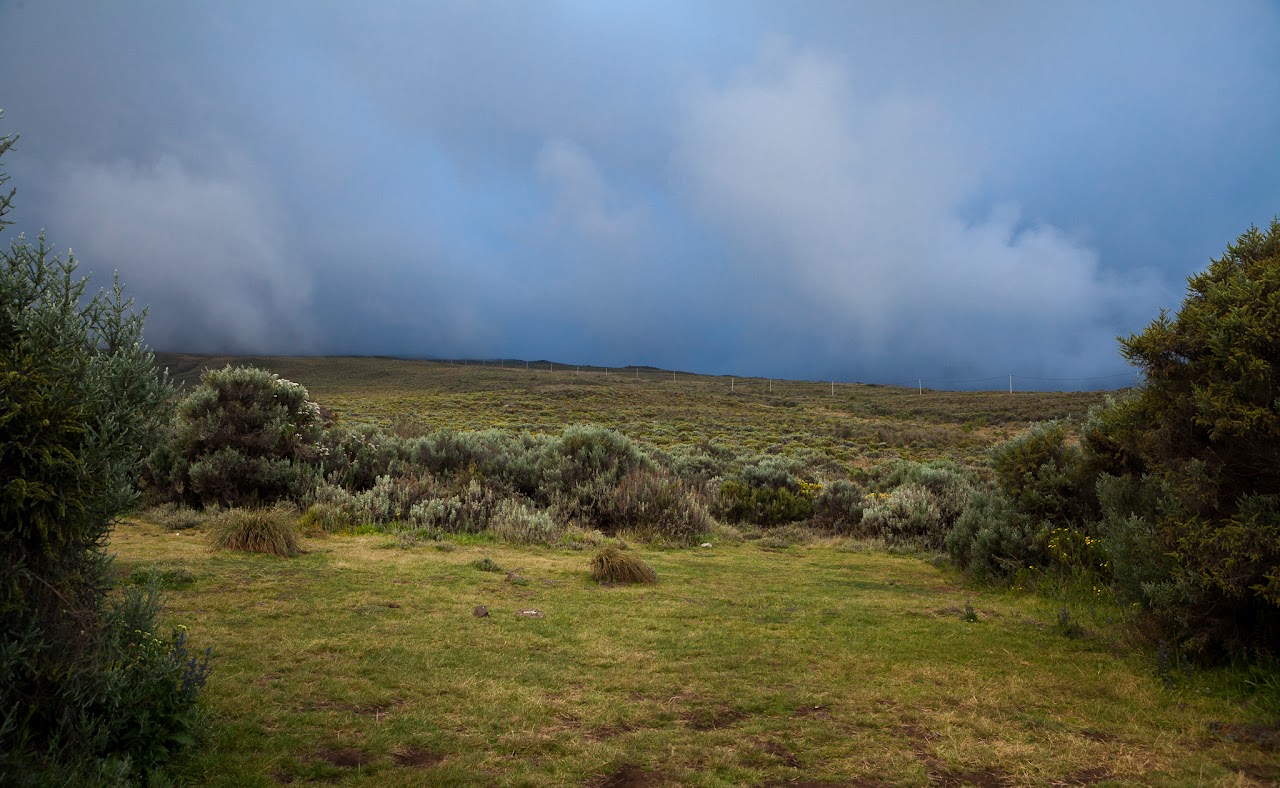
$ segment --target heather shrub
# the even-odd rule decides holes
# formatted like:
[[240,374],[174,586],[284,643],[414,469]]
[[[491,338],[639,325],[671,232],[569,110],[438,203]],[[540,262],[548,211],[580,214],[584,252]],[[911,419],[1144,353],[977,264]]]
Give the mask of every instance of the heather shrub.
[[371,426],[361,425],[354,428],[334,426],[324,432],[320,451],[323,474],[328,483],[358,492],[372,488],[380,477],[392,475],[404,471],[411,454],[410,444],[402,439],[386,434]]
[[[358,524],[353,517],[341,506],[328,500],[322,501],[318,500],[309,506],[299,517],[297,523],[299,529],[304,533],[313,535],[318,532],[325,533],[334,533],[350,530]],[[342,488],[329,488],[339,490]]]
[[825,485],[814,499],[812,521],[812,526],[843,535],[850,534],[856,531],[862,522],[864,511],[864,499],[861,490],[850,481],[841,479]]
[[940,522],[939,528],[948,532],[966,508],[973,490],[971,474],[954,463],[942,460],[936,460],[924,463],[899,460],[872,469],[870,487],[875,492],[890,492],[901,487],[910,485],[918,487],[927,493],[931,505],[937,509]]
[[167,530],[172,530],[176,531],[201,527],[217,511],[194,509],[181,504],[173,503],[165,503],[147,509],[140,513],[141,518],[161,526]]
[[553,517],[544,510],[539,510],[520,500],[505,498],[497,503],[489,525],[489,531],[497,539],[514,545],[555,545],[564,539],[567,529],[555,521]]
[[732,477],[720,485],[716,509],[719,516],[731,522],[744,522],[767,526],[807,519],[813,514],[813,497],[819,486],[801,480],[803,465],[793,458],[771,455],[767,455],[750,460]]
[[554,439],[529,434],[495,430],[468,432],[445,430],[432,433],[409,444],[409,462],[442,477],[480,476],[489,484],[500,484],[523,496],[535,497],[542,486],[544,455]]
[[278,504],[271,507],[237,508],[230,509],[218,515],[211,524],[210,541],[212,549],[220,549],[269,554],[282,557],[292,557],[302,553],[295,525],[296,511],[290,506]]
[[795,458],[778,455],[764,455],[744,464],[737,476],[744,483],[754,488],[763,488],[786,489],[796,493],[800,490],[801,477],[807,470],[803,464]]
[[624,476],[609,493],[602,509],[601,525],[605,532],[632,531],[646,537],[679,543],[691,543],[710,529],[710,517],[706,510],[686,489],[679,479],[663,471],[639,468]]
[[678,448],[655,458],[686,484],[695,487],[700,487],[714,479],[725,476],[731,467],[738,459],[736,452],[732,449],[711,441],[705,441],[692,448]]
[[656,572],[635,554],[610,545],[602,548],[595,553],[591,566],[591,577],[595,582],[625,584],[633,583],[642,584],[656,583],[657,579]]
[[911,545],[922,549],[937,550],[944,548],[949,527],[939,506],[929,491],[918,484],[906,484],[888,493],[871,493],[867,496],[861,522],[857,529],[857,535],[879,538],[890,544]]
[[978,491],[972,497],[969,505],[945,538],[945,545],[956,565],[968,569],[977,576],[992,579],[1007,578],[1023,568],[1045,566],[1048,561],[1040,524],[1019,510],[1011,498],[999,491]]
[[279,500],[299,500],[319,481],[321,448],[320,411],[303,387],[259,368],[230,366],[205,372],[199,386],[179,404],[166,442],[149,456],[146,477],[154,497],[197,505],[217,504],[229,506],[266,504]]
[[447,497],[424,500],[409,509],[407,521],[417,527],[433,529],[445,533],[481,533],[490,527],[504,499],[492,489],[473,479],[458,494]]
[[545,445],[540,458],[541,482],[536,494],[542,503],[554,506],[567,521],[605,529],[612,528],[614,490],[625,476],[638,469],[653,467],[650,459],[638,449],[630,439],[615,431],[592,425],[570,426],[559,438]]

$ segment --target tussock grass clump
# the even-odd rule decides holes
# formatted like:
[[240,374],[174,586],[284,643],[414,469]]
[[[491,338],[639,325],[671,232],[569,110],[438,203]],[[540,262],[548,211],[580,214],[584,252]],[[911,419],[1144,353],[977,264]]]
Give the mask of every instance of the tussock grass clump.
[[286,505],[267,508],[231,509],[218,516],[212,524],[211,539],[212,549],[226,549],[269,554],[284,557],[296,556],[302,552],[295,524],[294,510]]
[[655,583],[657,579],[656,572],[636,555],[621,550],[611,545],[598,550],[593,558],[591,575],[594,581],[605,583],[638,583],[642,584]]
[[470,566],[480,571],[499,573],[505,570],[491,558],[485,557],[471,561]]

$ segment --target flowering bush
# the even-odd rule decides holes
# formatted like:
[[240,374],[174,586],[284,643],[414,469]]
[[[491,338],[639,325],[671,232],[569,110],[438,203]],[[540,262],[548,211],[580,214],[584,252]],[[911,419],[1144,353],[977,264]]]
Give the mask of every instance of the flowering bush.
[[147,467],[152,496],[197,505],[215,504],[228,505],[262,504],[284,499],[299,499],[318,481],[321,431],[319,406],[308,398],[306,388],[261,369],[229,366],[223,369],[206,371],[199,386],[179,404],[167,441],[150,456]]

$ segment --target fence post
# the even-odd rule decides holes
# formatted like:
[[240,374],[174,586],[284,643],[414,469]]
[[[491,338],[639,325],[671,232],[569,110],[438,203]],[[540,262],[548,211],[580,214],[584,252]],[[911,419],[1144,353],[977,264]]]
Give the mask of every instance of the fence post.
[[1012,394],[1013,392],[1013,377],[1011,373],[1009,376],[1009,393]]

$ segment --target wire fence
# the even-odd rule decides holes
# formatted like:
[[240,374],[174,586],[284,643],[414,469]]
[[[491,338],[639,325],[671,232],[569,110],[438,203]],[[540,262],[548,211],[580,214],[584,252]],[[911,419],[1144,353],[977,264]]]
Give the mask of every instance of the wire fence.
[[1140,373],[1133,370],[1102,375],[1077,377],[1051,377],[1011,374],[970,379],[926,378],[886,383],[867,383],[845,380],[816,381],[730,375],[715,375],[666,370],[650,366],[631,366],[575,365],[550,361],[501,358],[497,359],[435,359],[435,363],[456,366],[486,367],[504,370],[548,373],[577,378],[589,377],[619,382],[680,383],[725,386],[729,393],[782,395],[802,387],[807,394],[816,386],[823,387],[830,396],[835,396],[842,387],[874,387],[900,389],[920,395],[942,392],[984,392],[1031,393],[1118,390],[1142,384]]

